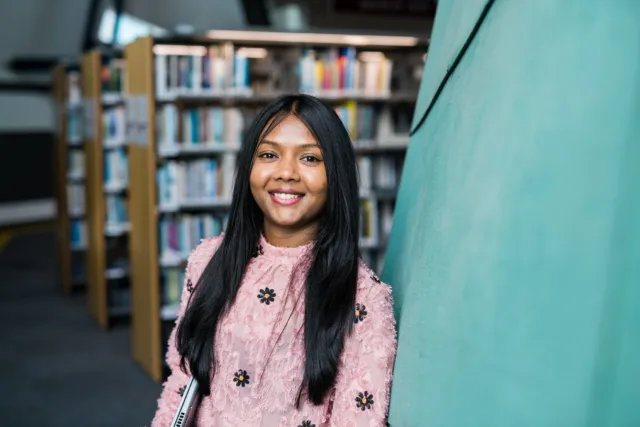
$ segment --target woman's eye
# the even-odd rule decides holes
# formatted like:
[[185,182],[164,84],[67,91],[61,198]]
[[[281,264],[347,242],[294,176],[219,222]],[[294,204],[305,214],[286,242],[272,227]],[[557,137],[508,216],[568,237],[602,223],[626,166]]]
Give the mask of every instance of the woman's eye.
[[303,157],[303,160],[307,162],[320,162],[320,158],[319,160],[317,157],[310,155],[308,155]]
[[275,155],[272,153],[268,153],[262,153],[258,155],[258,157],[266,159],[271,159],[275,158]]

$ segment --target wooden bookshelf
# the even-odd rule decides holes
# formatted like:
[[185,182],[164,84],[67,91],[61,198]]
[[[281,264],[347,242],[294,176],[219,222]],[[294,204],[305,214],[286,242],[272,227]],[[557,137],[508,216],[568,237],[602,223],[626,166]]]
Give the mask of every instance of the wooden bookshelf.
[[73,164],[75,170],[70,170],[70,158],[80,161],[84,149],[80,125],[82,111],[79,90],[79,81],[78,66],[64,64],[58,64],[54,69],[52,74],[54,107],[56,114],[56,146],[54,160],[54,170],[55,194],[57,205],[57,239],[56,250],[60,285],[64,293],[69,293],[84,284],[84,264],[82,260],[86,246],[83,228],[85,214],[83,206],[83,190],[84,168],[83,164]]
[[[109,72],[114,72],[112,64],[117,58],[106,56],[97,49],[84,54],[82,58],[82,77],[86,126],[86,197],[88,248],[87,252],[88,300],[89,311],[102,328],[108,328],[115,318],[126,317],[130,314],[130,305],[126,298],[129,287],[128,248],[127,236],[129,227],[125,212],[114,219],[108,218],[114,209],[109,210],[114,201],[120,201],[122,205],[126,206],[127,177],[120,174],[114,176],[112,160],[122,158],[126,162],[126,148],[124,136],[124,113],[118,114],[123,108],[124,97],[120,87],[109,88]],[[114,263],[114,252],[120,252],[119,264]],[[122,132],[113,133],[114,128],[122,127]],[[109,120],[121,115],[123,120]],[[117,299],[121,294],[125,297]]]
[[[130,99],[135,104],[141,102],[147,105],[146,117],[140,115],[141,111],[127,112],[128,141],[130,145],[129,165],[130,169],[130,219],[132,226],[130,239],[132,298],[132,349],[134,359],[157,381],[162,380],[162,351],[160,325],[160,309],[159,272],[157,262],[157,227],[155,171],[155,144],[154,139],[155,117],[153,83],[153,59],[152,50],[154,42],[152,38],[146,37],[137,40],[125,48],[125,56],[129,69],[127,80],[128,109],[132,108]],[[128,127],[146,123],[146,140],[143,135],[138,135],[132,140],[133,133]],[[137,118],[136,122],[129,122],[130,115]],[[142,115],[146,114],[143,107]]]
[[[141,38],[124,48],[129,71],[127,77],[127,140],[129,144],[130,187],[132,322],[133,358],[157,381],[162,381],[164,353],[169,331],[175,319],[187,256],[201,238],[217,234],[224,229],[232,190],[235,159],[245,129],[259,109],[283,93],[308,92],[333,105],[352,135],[361,173],[365,171],[367,178],[361,178],[362,213],[367,229],[362,232],[361,245],[362,254],[374,269],[380,270],[397,186],[409,137],[408,133],[426,51],[426,43],[394,45],[389,39],[374,39],[366,44],[367,37],[337,37],[320,40],[298,36],[298,41],[243,32],[211,32],[205,37],[171,39]],[[341,40],[357,40],[360,46],[349,45]],[[178,188],[175,182],[187,182],[186,187]],[[191,187],[191,181],[200,183],[198,188]],[[187,230],[205,230],[202,235]]]

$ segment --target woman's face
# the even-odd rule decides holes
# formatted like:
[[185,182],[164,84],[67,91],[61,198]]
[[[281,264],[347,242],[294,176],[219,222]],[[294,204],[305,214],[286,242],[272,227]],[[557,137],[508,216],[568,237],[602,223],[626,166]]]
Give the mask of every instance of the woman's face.
[[250,176],[250,185],[253,196],[265,217],[265,228],[270,227],[285,232],[303,230],[316,225],[327,198],[327,179],[324,159],[319,144],[302,121],[290,114],[264,137],[257,147]]

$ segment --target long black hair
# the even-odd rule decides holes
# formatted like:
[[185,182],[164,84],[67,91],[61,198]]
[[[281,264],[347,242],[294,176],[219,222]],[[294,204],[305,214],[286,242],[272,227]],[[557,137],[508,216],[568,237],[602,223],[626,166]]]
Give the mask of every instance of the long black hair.
[[309,400],[315,404],[321,404],[335,383],[345,337],[351,330],[358,274],[359,198],[355,155],[349,136],[340,119],[333,109],[314,97],[306,95],[285,95],[272,102],[259,113],[247,130],[239,156],[228,224],[221,244],[205,268],[177,331],[177,349],[181,356],[181,367],[185,371],[187,362],[192,374],[197,380],[204,395],[210,395],[210,382],[215,372],[214,340],[217,323],[234,302],[248,263],[262,232],[263,214],[252,196],[249,179],[255,153],[261,139],[287,116],[294,115],[304,123],[317,140],[322,150],[327,176],[327,201],[319,221],[317,234],[310,255],[310,262],[306,277],[305,319],[304,324],[305,361],[304,376],[295,405],[299,405],[302,392],[306,390]]

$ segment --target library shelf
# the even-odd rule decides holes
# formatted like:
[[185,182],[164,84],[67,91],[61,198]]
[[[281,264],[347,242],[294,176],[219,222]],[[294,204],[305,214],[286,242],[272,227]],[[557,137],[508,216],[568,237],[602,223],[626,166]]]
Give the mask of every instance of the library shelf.
[[114,319],[128,316],[131,312],[128,258],[129,260],[128,235],[130,228],[126,206],[128,178],[127,149],[124,136],[124,98],[122,84],[124,80],[124,61],[115,54],[106,54],[94,49],[84,54],[82,60],[82,75],[86,133],[85,142],[87,157],[86,186],[88,238],[87,260],[88,290],[87,294],[89,313],[104,330],[110,327]]
[[84,267],[85,250],[87,246],[86,237],[84,177],[85,149],[81,125],[83,111],[81,99],[79,68],[77,64],[61,63],[54,67],[52,76],[53,86],[52,94],[56,116],[56,133],[54,163],[54,184],[57,207],[56,230],[56,250],[59,280],[62,291],[67,294],[84,286],[86,282]]

